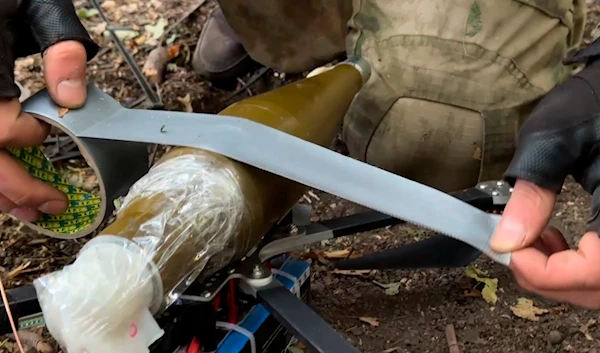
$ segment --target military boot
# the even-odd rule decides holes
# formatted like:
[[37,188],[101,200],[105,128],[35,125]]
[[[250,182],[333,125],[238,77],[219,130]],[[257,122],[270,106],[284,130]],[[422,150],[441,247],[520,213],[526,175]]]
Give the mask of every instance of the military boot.
[[227,22],[221,9],[217,8],[208,17],[203,27],[194,52],[192,61],[192,65],[195,71],[208,80],[214,83],[220,83],[233,80],[246,74],[251,71],[255,63],[250,57],[244,48],[236,34]]

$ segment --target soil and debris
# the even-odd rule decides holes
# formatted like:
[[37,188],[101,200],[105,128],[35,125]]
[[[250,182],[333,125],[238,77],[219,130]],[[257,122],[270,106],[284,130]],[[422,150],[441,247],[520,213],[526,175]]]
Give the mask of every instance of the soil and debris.
[[[389,248],[421,239],[431,234],[413,226],[387,228],[329,242],[300,255],[312,260],[313,282],[313,308],[364,353],[400,353],[487,352],[494,353],[557,352],[598,353],[600,329],[596,323],[597,313],[554,302],[526,293],[517,287],[508,270],[482,257],[469,268],[447,270],[391,271],[333,271],[330,261]],[[102,7],[112,25],[118,27],[118,35],[159,94],[168,110],[216,112],[237,100],[278,87],[296,78],[263,69],[257,81],[247,87],[250,76],[240,78],[238,86],[228,89],[215,88],[192,72],[190,61],[199,33],[208,13],[217,6],[214,1],[196,0],[167,1],[104,0]],[[62,240],[41,237],[8,216],[0,214],[0,272],[7,288],[24,285],[40,276],[72,262],[76,253],[88,239]],[[137,104],[145,94],[114,44],[106,34],[107,27],[87,0],[75,0],[79,16],[102,48],[99,54],[89,65],[89,79],[123,104],[130,106]],[[581,188],[570,180],[564,187],[555,212],[555,219],[574,246],[585,230],[584,223],[590,211],[590,198]],[[305,202],[313,204],[312,222],[358,212],[361,207],[317,191],[305,195]],[[19,59],[16,67],[17,79],[33,93],[44,87],[40,55]],[[93,174],[78,162],[66,159],[59,162],[71,173],[70,180],[89,191],[97,187]],[[600,1],[588,1],[589,8],[586,42],[600,35],[597,26],[600,14]],[[46,332],[39,328],[29,340],[43,353],[61,351],[51,339],[52,350],[37,338]],[[7,337],[0,339],[0,352],[16,352],[14,341]],[[294,352],[303,351],[301,346],[292,348]]]

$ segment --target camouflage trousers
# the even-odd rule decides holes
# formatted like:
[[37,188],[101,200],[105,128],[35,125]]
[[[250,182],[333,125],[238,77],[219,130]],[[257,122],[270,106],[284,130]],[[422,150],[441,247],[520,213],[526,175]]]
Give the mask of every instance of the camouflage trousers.
[[573,73],[571,69],[562,65],[562,60],[580,44],[585,20],[586,0],[329,0],[282,1],[278,0],[219,0],[220,5],[228,22],[237,33],[252,58],[264,65],[283,72],[297,73],[313,69],[345,54],[364,57],[371,65],[373,73],[366,85],[356,96],[344,120],[343,137],[352,157],[444,191],[450,191],[470,187],[480,181],[500,178],[513,156],[519,125],[543,95]]

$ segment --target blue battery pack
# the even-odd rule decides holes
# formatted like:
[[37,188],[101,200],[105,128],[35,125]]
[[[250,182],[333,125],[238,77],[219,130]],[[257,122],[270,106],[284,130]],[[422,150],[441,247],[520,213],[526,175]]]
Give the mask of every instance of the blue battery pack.
[[[280,353],[285,350],[292,337],[286,331],[272,316],[266,308],[262,305],[258,304],[253,307],[238,325],[253,334],[256,342],[257,353]],[[280,271],[298,279],[298,286],[295,288],[293,280],[287,276],[278,274],[274,277],[284,286],[294,293],[300,287],[300,296],[304,302],[308,302],[310,289],[310,264],[305,261],[293,259],[288,259],[279,270]],[[246,335],[233,331],[229,331],[220,343],[216,353],[251,353],[250,340]]]

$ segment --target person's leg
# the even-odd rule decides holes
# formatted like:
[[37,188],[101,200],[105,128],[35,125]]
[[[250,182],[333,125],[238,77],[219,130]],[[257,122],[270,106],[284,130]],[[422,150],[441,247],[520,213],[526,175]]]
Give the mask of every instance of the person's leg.
[[348,29],[347,22],[352,12],[352,3],[348,0],[339,0],[323,1],[319,0],[295,1],[263,0],[248,1],[244,0],[219,0],[220,9],[213,12],[204,26],[193,57],[193,66],[198,73],[210,79],[223,79],[234,78],[242,71],[247,70],[248,58],[280,72],[291,73],[298,73],[309,70],[329,62],[345,53],[345,40]]
[[415,2],[390,2],[386,0],[354,0],[355,11],[350,22],[349,55],[361,55],[371,62],[373,73],[366,86],[358,93],[345,119],[343,135],[351,156],[398,174],[448,192],[472,186],[480,181],[500,178],[512,157],[519,125],[538,99],[571,73],[561,62],[568,50],[580,42],[585,0],[554,0],[517,0],[509,1],[487,0],[423,0]]

